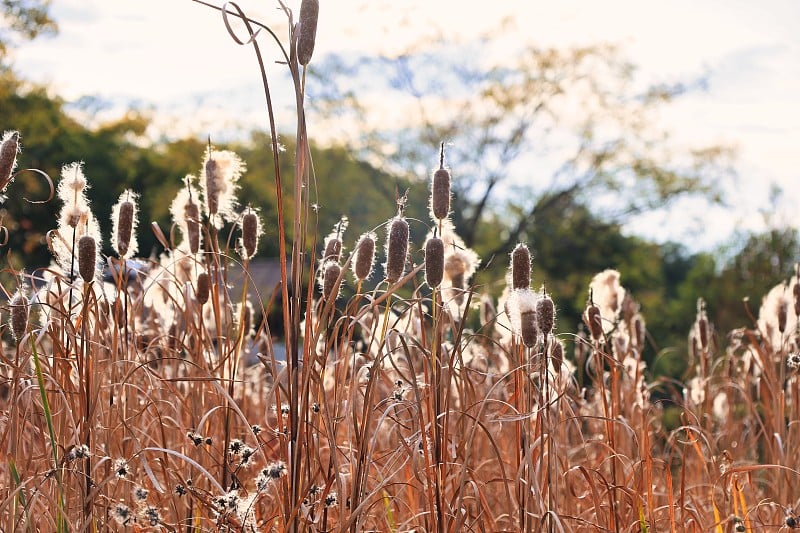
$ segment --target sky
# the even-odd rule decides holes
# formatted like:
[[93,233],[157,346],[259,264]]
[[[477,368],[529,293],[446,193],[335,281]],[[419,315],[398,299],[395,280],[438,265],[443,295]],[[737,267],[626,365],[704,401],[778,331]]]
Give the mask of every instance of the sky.
[[[742,0],[647,1],[639,0],[568,0],[558,1],[506,0],[490,3],[467,0],[320,0],[320,20],[314,59],[333,54],[399,54],[413,44],[443,39],[463,44],[510,21],[499,35],[512,48],[523,43],[560,47],[613,42],[635,66],[637,81],[643,84],[705,79],[704,88],[681,98],[658,118],[682,143],[723,144],[736,148],[736,179],[720,184],[728,201],[728,208],[711,207],[697,200],[680,202],[670,209],[634,218],[626,226],[626,231],[660,241],[680,240],[696,251],[723,243],[736,231],[762,230],[772,225],[794,225],[800,192],[800,34],[795,27],[800,18],[800,2],[793,0],[746,1]],[[72,103],[73,112],[87,123],[117,117],[131,105],[154,112],[153,138],[191,134],[221,138],[267,125],[263,94],[252,48],[237,45],[229,35],[218,12],[188,0],[52,0],[52,14],[61,28],[57,36],[26,43],[14,53],[15,68],[26,79],[49,84],[53,91]],[[239,4],[250,17],[266,22],[286,42],[286,19],[274,0],[242,0]],[[274,88],[280,122],[290,125],[291,95],[279,78]],[[261,37],[270,62],[278,59],[276,48]],[[785,191],[776,202],[769,197],[773,184]],[[382,101],[374,95],[363,95],[366,102]],[[297,8],[300,0],[288,0],[289,8]]]

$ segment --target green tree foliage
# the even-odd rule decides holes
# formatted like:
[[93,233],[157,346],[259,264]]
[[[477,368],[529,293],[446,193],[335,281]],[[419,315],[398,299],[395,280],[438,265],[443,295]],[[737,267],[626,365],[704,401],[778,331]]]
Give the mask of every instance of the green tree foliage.
[[18,44],[16,38],[32,39],[42,34],[51,34],[58,30],[55,22],[50,16],[49,12],[50,6],[50,0],[0,0],[0,64],[4,60],[9,48]]

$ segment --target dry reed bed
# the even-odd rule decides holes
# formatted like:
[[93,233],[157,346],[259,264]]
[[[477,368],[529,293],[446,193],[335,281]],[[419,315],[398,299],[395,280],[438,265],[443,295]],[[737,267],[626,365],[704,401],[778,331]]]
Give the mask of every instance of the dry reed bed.
[[[613,269],[598,274],[589,285],[584,333],[556,332],[554,303],[544,290],[532,290],[530,253],[522,243],[511,254],[507,288],[497,303],[470,283],[481,260],[456,234],[450,221],[450,175],[443,152],[431,179],[429,236],[421,245],[409,242],[409,227],[403,198],[388,222],[359,237],[348,252],[346,218],[316,247],[308,186],[311,173],[303,107],[305,69],[312,56],[317,14],[316,2],[304,0],[298,27],[291,25],[289,52],[278,42],[296,87],[298,121],[292,220],[285,220],[279,166],[275,166],[283,283],[268,300],[247,301],[248,282],[236,293],[228,282],[228,267],[238,261],[246,272],[262,231],[256,207],[236,204],[236,182],[246,166],[234,153],[209,148],[198,177],[188,176],[172,207],[175,232],[152,227],[165,249],[157,260],[135,260],[137,195],[127,190],[114,208],[113,256],[101,258],[98,226],[85,195],[88,184],[81,164],[65,164],[58,187],[62,215],[48,240],[54,265],[33,275],[15,271],[18,283],[8,301],[8,334],[0,355],[0,478],[0,526],[5,531],[123,530],[216,531],[755,531],[794,528],[800,437],[798,326],[800,313],[800,273],[768,294],[752,327],[733,332],[723,353],[701,302],[688,342],[694,359],[685,383],[668,384],[676,394],[671,400],[656,400],[642,355],[646,342],[645,318]],[[20,134],[11,131],[0,146],[0,181],[5,187],[14,177]],[[665,404],[681,406],[681,427],[665,428],[661,422]],[[286,324],[280,333],[255,320],[278,307]],[[262,62],[275,160],[279,157],[268,84]],[[286,360],[276,357],[276,338],[287,342]],[[565,354],[562,339],[574,340],[574,354]],[[233,3],[225,17],[245,16]],[[382,245],[384,265],[374,265]]]

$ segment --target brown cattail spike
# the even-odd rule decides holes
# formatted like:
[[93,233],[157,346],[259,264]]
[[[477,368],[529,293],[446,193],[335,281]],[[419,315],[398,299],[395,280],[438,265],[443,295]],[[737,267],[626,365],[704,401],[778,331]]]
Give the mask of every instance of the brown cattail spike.
[[197,280],[196,297],[201,306],[205,304],[209,300],[210,286],[210,279],[208,273],[204,272],[198,273]]
[[425,280],[429,287],[434,288],[438,287],[441,283],[443,279],[444,267],[444,242],[436,236],[432,236],[426,241],[425,248]]
[[358,281],[366,280],[371,274],[374,262],[375,254],[375,236],[372,232],[362,235],[356,245],[352,265],[353,273]]
[[794,308],[795,316],[800,318],[800,281],[797,281],[793,287]]
[[87,283],[94,280],[97,263],[97,244],[95,238],[89,235],[84,235],[79,239],[77,247],[78,249],[78,263],[79,273],[82,279]]
[[540,331],[545,337],[552,333],[554,326],[555,309],[553,301],[550,297],[545,295],[537,301],[536,311],[538,322],[538,327]]
[[531,257],[528,248],[525,244],[519,243],[511,253],[511,276],[513,289],[529,289],[531,281]]
[[583,319],[588,328],[592,338],[595,341],[599,341],[602,339],[603,333],[602,321],[599,307],[593,304],[590,304],[585,311]]
[[22,340],[27,330],[29,315],[29,311],[30,307],[27,299],[21,291],[18,291],[13,297],[10,302],[11,328],[14,339],[18,342]]
[[443,167],[444,159],[444,143],[442,143],[440,150],[440,166],[434,173],[432,181],[431,200],[431,213],[434,219],[441,220],[447,218],[450,212],[451,192],[451,179],[449,171]]
[[251,259],[255,254],[258,246],[259,228],[259,220],[257,215],[252,212],[247,212],[242,219],[242,246],[245,259]]
[[12,174],[16,164],[16,160],[19,149],[19,132],[16,131],[7,132],[3,137],[0,147],[0,191],[4,191],[12,178]]
[[187,235],[190,251],[193,255],[199,252],[200,239],[199,208],[198,204],[191,202],[186,205],[185,212],[186,210]]
[[781,334],[785,333],[786,329],[787,322],[788,316],[788,300],[782,299],[778,307],[777,313],[778,323],[778,329]]
[[323,300],[326,301],[332,298],[334,300],[339,297],[339,286],[338,282],[341,272],[341,267],[336,261],[327,261],[323,267],[322,292]]
[[386,280],[391,283],[397,282],[404,273],[409,241],[409,225],[405,218],[401,216],[397,216],[389,223],[387,242],[387,259],[385,265],[385,270]]
[[297,58],[300,65],[307,66],[312,57],[315,45],[317,26],[318,20],[319,4],[319,0],[303,0],[300,8],[297,43]]
[[121,257],[125,257],[128,252],[132,236],[133,224],[135,213],[135,205],[130,201],[124,201],[119,206],[117,229],[116,235],[117,251]]
[[560,374],[563,362],[563,345],[557,340],[553,339],[553,340],[550,344],[550,359],[553,365],[556,374]]
[[525,346],[530,348],[535,346],[538,341],[537,314],[535,311],[527,310],[522,312],[520,318],[520,335]]

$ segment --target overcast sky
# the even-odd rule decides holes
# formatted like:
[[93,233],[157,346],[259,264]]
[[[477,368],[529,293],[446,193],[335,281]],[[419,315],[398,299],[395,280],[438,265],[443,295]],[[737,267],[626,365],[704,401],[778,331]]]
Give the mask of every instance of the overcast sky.
[[[739,149],[736,167],[740,180],[727,188],[732,210],[705,209],[693,202],[679,204],[671,213],[640,217],[626,229],[656,239],[681,239],[695,249],[722,242],[735,229],[762,229],[771,183],[785,190],[783,201],[772,215],[773,222],[793,224],[800,199],[800,34],[800,2],[793,0],[746,1],[686,0],[657,1],[631,0],[567,0],[563,1],[501,0],[493,3],[468,0],[322,0],[316,54],[395,53],[426,36],[464,41],[498,26],[506,17],[514,21],[507,38],[544,46],[565,46],[603,42],[617,43],[637,66],[641,82],[671,82],[706,77],[707,89],[682,98],[662,120],[683,139],[705,143],[723,142]],[[72,102],[93,95],[108,103],[97,117],[115,117],[130,103],[157,111],[154,131],[178,136],[188,133],[221,137],[233,131],[267,127],[257,71],[251,49],[235,45],[216,12],[187,0],[52,0],[53,15],[60,26],[60,35],[26,44],[14,54],[16,69],[26,78],[50,84],[55,92]],[[285,19],[272,0],[244,0],[239,3],[252,18],[267,21],[285,39]],[[289,5],[296,8],[300,0],[290,0]],[[292,103],[286,94],[284,109]]]

